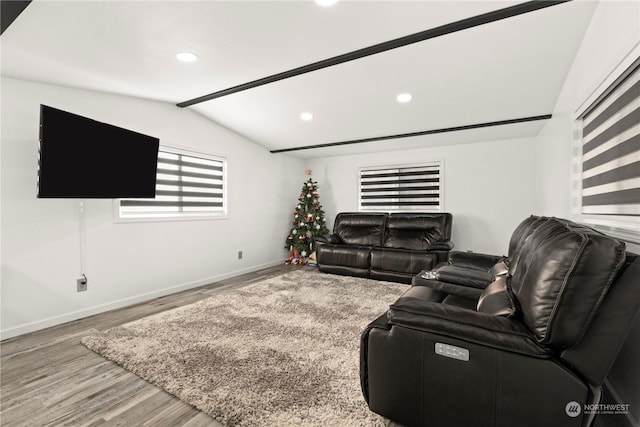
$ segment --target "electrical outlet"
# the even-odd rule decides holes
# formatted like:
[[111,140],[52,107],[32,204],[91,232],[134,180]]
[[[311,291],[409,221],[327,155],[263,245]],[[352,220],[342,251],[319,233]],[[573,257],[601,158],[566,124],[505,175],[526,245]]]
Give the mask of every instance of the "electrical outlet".
[[243,251],[241,250],[239,251],[238,252],[238,258],[240,261],[243,257]]
[[80,292],[87,291],[87,284],[88,280],[87,280],[86,276],[82,275],[85,277],[78,279],[77,280],[77,292]]

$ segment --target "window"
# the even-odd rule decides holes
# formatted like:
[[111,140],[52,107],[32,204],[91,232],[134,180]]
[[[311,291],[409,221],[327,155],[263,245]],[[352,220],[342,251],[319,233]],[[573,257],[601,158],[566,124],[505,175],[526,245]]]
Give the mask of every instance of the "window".
[[442,179],[442,161],[436,161],[417,165],[409,165],[367,168],[361,168],[359,172],[359,195],[361,211],[387,211],[417,209],[424,211],[438,212],[443,210],[442,195],[443,184]]
[[640,59],[637,59],[611,84],[577,117],[582,131],[581,188],[580,207],[583,220],[594,225],[600,225],[612,230],[624,231],[617,236],[633,242],[638,242],[640,217]]
[[156,197],[152,199],[123,199],[119,201],[119,218],[173,218],[180,217],[184,218],[226,216],[226,159],[180,150],[161,147],[158,156],[158,165],[156,187]]

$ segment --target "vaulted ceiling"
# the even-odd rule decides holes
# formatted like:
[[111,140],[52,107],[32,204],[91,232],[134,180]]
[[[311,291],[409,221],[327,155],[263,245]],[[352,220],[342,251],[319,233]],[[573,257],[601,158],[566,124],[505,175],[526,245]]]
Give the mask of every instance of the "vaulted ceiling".
[[[465,127],[546,115],[551,113],[597,2],[575,0],[464,29],[185,107],[245,136],[272,151],[296,149],[291,155],[310,157],[535,136],[545,123],[544,119],[462,131]],[[325,8],[310,0],[298,1],[37,1],[32,2],[1,36],[2,76],[159,100],[175,104],[416,33],[431,30],[520,4],[513,1],[342,1]],[[176,61],[175,54],[182,51],[196,52],[199,58],[193,64]],[[396,94],[410,92],[414,98],[408,103],[397,103]],[[389,139],[383,137],[416,133],[430,135]],[[313,121],[300,120],[301,112],[312,112]],[[344,145],[338,143],[371,139],[375,141]],[[460,129],[443,134],[441,129]]]

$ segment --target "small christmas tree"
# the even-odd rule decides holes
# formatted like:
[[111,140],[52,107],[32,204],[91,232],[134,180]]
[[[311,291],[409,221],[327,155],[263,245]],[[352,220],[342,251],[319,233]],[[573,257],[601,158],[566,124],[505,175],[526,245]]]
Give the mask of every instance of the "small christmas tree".
[[291,257],[287,260],[286,264],[306,264],[309,256],[315,248],[315,237],[319,235],[326,234],[328,231],[325,224],[325,216],[322,206],[319,202],[318,185],[311,177],[311,170],[305,171],[309,177],[304,183],[293,216],[292,227],[285,243],[285,248],[291,250]]

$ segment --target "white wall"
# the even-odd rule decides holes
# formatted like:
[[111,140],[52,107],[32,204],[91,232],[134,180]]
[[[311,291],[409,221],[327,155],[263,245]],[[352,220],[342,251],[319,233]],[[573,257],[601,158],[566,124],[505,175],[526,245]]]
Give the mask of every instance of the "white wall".
[[597,88],[632,51],[638,56],[640,39],[640,1],[601,1],[595,11],[553,112],[553,118],[549,120],[538,137],[536,152],[537,163],[536,176],[536,209],[542,214],[570,218],[572,214],[571,187],[573,154],[572,145],[575,113]]
[[[187,109],[181,109],[171,104],[2,78],[1,235],[2,239],[1,306],[1,335],[5,338],[213,281],[280,262],[285,259],[284,241],[290,222],[290,213],[304,177],[304,161],[283,155],[272,155],[266,150]],[[42,103],[160,138],[162,144],[194,149],[224,156],[228,158],[228,219],[134,223],[114,223],[113,201],[109,200],[86,200],[86,271],[89,291],[76,293],[76,279],[80,277],[79,203],[75,200],[37,199],[35,195],[39,118],[39,107]],[[243,260],[237,260],[237,250],[243,250]]]
[[[586,106],[585,101],[592,102],[593,94],[603,83],[605,88],[617,75],[610,75],[615,69],[640,56],[640,1],[601,1],[586,32],[553,113],[553,117],[539,135],[536,147],[536,209],[542,214],[569,218],[575,216],[576,194],[572,192],[572,185],[578,188],[572,181],[572,160],[581,153],[579,149],[572,149],[574,121],[576,113]],[[631,414],[620,418],[619,422],[624,424],[623,417],[627,419],[627,425],[637,425],[640,413],[634,404],[640,401],[640,386],[628,387],[629,381],[638,371],[638,336],[630,336],[621,350],[620,355],[607,379],[607,387],[616,391],[618,403],[631,404]],[[640,254],[640,245],[627,244],[627,249]],[[632,332],[640,330],[637,320]]]
[[328,218],[332,220],[338,212],[358,211],[358,167],[408,164],[444,159],[444,210],[453,214],[452,240],[458,249],[494,254],[506,254],[509,239],[514,228],[525,218],[534,212],[534,167],[535,139],[514,139],[479,143],[337,157],[329,157],[310,160],[306,163],[313,171],[313,175],[320,185],[320,199]]

